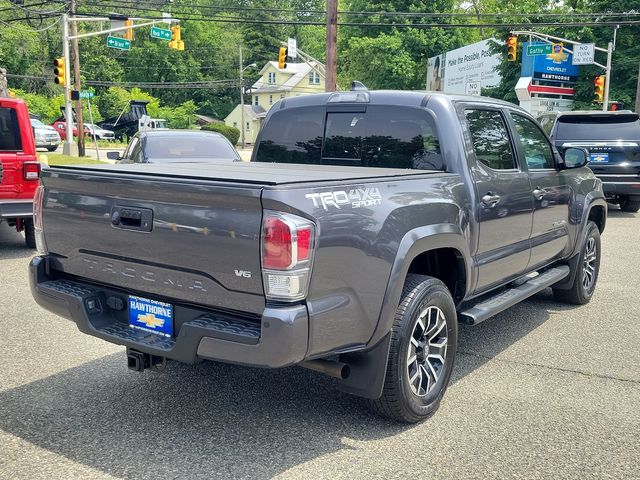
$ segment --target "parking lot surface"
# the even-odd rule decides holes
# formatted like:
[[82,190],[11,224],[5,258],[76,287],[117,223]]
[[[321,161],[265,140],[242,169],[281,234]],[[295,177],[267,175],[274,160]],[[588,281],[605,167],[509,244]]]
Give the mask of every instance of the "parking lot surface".
[[640,214],[625,214],[612,207],[604,236],[600,281],[591,304],[578,308],[556,303],[549,289],[476,327],[462,327],[455,375],[438,413],[431,419],[415,426],[400,425],[377,418],[359,400],[334,390],[334,380],[301,368],[262,370],[210,363],[193,366],[170,364],[165,374],[135,373],[127,370],[123,349],[79,333],[72,323],[40,309],[30,297],[26,267],[33,252],[25,249],[22,237],[3,224],[0,229],[0,479],[125,478],[158,479],[171,478],[453,478],[640,478],[640,327],[638,293],[640,286]]

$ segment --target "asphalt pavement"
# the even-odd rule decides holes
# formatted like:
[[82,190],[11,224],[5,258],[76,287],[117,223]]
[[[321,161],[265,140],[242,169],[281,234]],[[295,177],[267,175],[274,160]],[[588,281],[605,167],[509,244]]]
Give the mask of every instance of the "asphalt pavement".
[[302,369],[263,370],[211,363],[190,366],[171,363],[164,374],[127,371],[124,349],[81,334],[72,323],[40,309],[30,297],[26,267],[33,252],[24,248],[22,237],[5,224],[0,225],[0,479],[135,479],[290,478],[312,479],[397,478],[527,478],[602,478],[623,479],[640,478],[640,328],[638,298],[640,283],[640,215],[625,214],[612,207],[603,240],[602,269],[593,302],[579,308],[556,303],[550,289],[478,326],[461,328],[457,364],[451,384],[438,413],[426,422],[409,427],[377,418],[357,399],[336,391],[333,379]]

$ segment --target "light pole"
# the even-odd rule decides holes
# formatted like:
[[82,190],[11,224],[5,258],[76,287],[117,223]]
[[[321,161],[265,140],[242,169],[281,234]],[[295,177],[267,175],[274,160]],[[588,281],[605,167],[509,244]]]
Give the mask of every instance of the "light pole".
[[258,66],[254,63],[243,67],[243,53],[242,44],[239,47],[239,66],[240,88],[240,95],[241,117],[240,134],[241,132],[241,146],[243,150],[245,147],[245,141],[244,100],[244,90],[243,73],[246,69],[251,68],[255,68]]

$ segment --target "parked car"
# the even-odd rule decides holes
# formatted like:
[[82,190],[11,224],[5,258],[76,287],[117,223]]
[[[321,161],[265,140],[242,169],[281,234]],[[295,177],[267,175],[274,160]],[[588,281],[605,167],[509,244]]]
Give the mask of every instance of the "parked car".
[[39,184],[40,166],[37,158],[35,141],[27,106],[23,99],[12,98],[0,98],[0,162],[2,166],[2,178],[0,184],[0,222],[6,222],[11,226],[15,227],[18,232],[24,231],[26,244],[30,248],[35,248],[35,236],[33,218],[33,200],[36,188]]
[[39,253],[30,263],[31,292],[42,307],[74,321],[82,332],[126,347],[129,369],[140,371],[162,365],[168,359],[191,363],[204,359],[270,368],[298,365],[337,377],[339,389],[368,398],[376,412],[400,421],[417,422],[435,413],[452,375],[458,340],[458,320],[474,325],[550,286],[559,301],[585,305],[595,292],[600,262],[600,235],[606,226],[607,208],[600,182],[586,166],[588,155],[584,149],[569,147],[558,152],[529,113],[512,104],[482,97],[448,96],[440,93],[354,91],[286,98],[269,110],[250,163],[141,165],[133,164],[52,167],[44,170],[36,211]]
[[45,124],[37,118],[31,118],[31,127],[32,125],[35,140],[36,148],[45,148],[51,152],[55,151],[58,147],[61,141],[61,137],[53,127]]
[[228,139],[219,133],[199,130],[147,130],[135,134],[131,139],[126,149],[122,155],[118,152],[107,152],[108,159],[117,160],[121,163],[202,163],[234,161],[241,161],[240,155]]
[[578,147],[587,149],[590,153],[590,161],[589,166],[598,178],[602,180],[604,192],[608,201],[618,204],[623,212],[635,212],[640,211],[640,122],[638,114],[630,111],[604,112],[598,111],[559,112],[551,132],[551,137],[558,148]]
[[102,128],[95,124],[85,123],[85,131],[89,132],[87,135],[92,139],[95,137],[96,140],[104,140],[115,141],[115,135],[113,131],[107,130]]
[[[66,124],[65,120],[56,120],[52,125],[52,126],[60,136],[62,140],[66,140],[67,136],[66,135]],[[73,136],[77,138],[78,134],[77,125],[73,124]],[[92,135],[89,129],[85,128],[84,133],[86,137]]]

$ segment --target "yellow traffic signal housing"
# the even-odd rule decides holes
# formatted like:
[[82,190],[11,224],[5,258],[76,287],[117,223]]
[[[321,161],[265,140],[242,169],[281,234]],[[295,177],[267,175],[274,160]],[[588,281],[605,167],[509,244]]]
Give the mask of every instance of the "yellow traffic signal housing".
[[64,57],[59,57],[54,60],[54,83],[59,85],[66,86],[65,66],[65,62]]
[[288,49],[285,47],[280,47],[279,49],[278,62],[278,68],[280,69],[284,69],[288,66],[287,65],[286,61],[288,56]]
[[133,26],[133,21],[131,20],[126,20],[124,23],[125,26],[130,28],[124,31],[124,35],[123,38],[128,39],[126,40],[132,41],[134,37],[133,30],[131,27]]
[[606,76],[604,75],[600,75],[595,77],[594,82],[594,102],[602,103],[604,99],[604,92],[605,88]]
[[510,62],[515,62],[517,59],[517,46],[518,42],[517,40],[517,36],[509,36],[506,42],[507,48],[507,60]]
[[170,48],[175,49],[180,51],[184,50],[184,43],[181,39],[181,27],[178,25],[171,27],[172,39],[168,45]]

